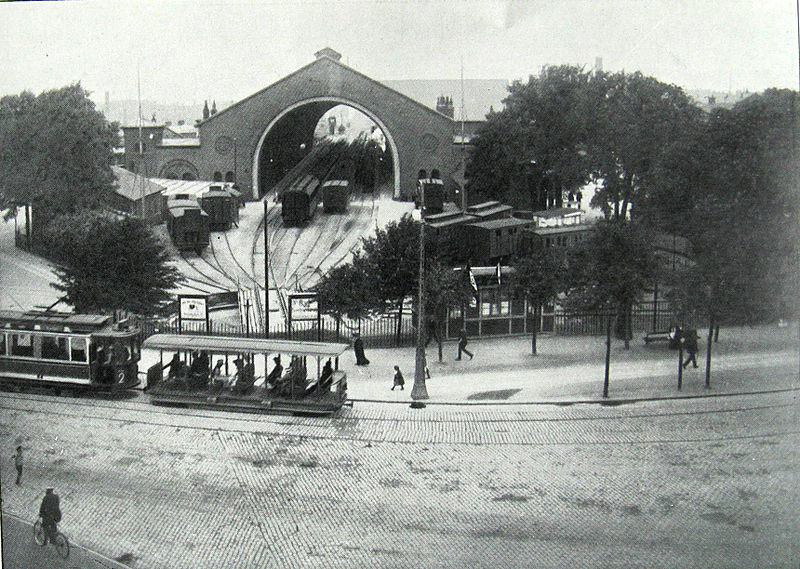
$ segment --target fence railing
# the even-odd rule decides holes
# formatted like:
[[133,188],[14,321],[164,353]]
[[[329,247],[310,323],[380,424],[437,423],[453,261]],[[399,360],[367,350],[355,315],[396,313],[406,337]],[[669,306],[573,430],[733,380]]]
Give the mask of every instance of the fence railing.
[[[290,328],[282,321],[271,323],[269,338],[308,341],[350,342],[353,332],[358,331],[365,342],[372,347],[398,347],[414,345],[416,340],[416,327],[410,314],[404,313],[400,319],[398,332],[398,319],[396,314],[373,319],[352,320],[346,319],[338,322],[332,317],[324,316],[317,322],[297,322]],[[540,332],[561,335],[603,335],[606,329],[606,315],[601,313],[584,313],[546,312],[541,315]],[[243,325],[211,321],[208,327],[202,322],[183,322],[181,329],[176,322],[167,322],[162,320],[136,319],[136,324],[141,330],[144,338],[158,332],[180,334],[206,334],[224,336],[247,336],[247,331]],[[640,332],[668,329],[673,318],[667,306],[660,301],[654,317],[653,302],[643,302],[632,310],[631,327],[635,335]],[[482,337],[491,337],[498,334],[487,333],[491,328],[484,326]],[[251,337],[263,337],[263,332],[256,333],[251,330]]]

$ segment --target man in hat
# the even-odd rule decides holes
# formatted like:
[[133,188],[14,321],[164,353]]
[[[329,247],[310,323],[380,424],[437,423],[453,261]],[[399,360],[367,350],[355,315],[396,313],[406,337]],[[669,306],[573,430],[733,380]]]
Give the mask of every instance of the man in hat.
[[60,503],[59,496],[53,492],[53,488],[47,488],[40,506],[39,515],[42,519],[42,524],[45,535],[45,546],[48,539],[54,540],[57,530],[57,523],[61,521],[62,515],[60,509]]

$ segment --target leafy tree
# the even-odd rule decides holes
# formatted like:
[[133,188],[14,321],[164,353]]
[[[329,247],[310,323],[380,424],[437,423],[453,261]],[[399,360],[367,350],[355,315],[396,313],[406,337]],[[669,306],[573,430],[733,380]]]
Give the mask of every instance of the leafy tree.
[[95,108],[86,91],[78,84],[44,92],[37,96],[27,92],[0,98],[0,208],[8,208],[20,203],[34,203],[38,226],[42,226],[55,216],[102,204],[116,183],[110,167],[117,128],[109,123]]
[[48,227],[43,236],[44,242],[49,245],[52,256],[61,264],[56,270],[59,283],[52,286],[64,293],[63,300],[80,312],[104,312],[119,309],[146,315],[160,313],[171,297],[168,291],[182,279],[177,269],[168,264],[169,258],[160,242],[140,220],[133,218],[117,219],[110,215],[93,211],[87,211],[78,214],[58,216]]
[[621,73],[600,74],[594,83],[598,117],[589,145],[596,168],[595,174],[600,184],[591,205],[602,208],[607,217],[625,218],[629,212],[646,194],[653,171],[661,156],[673,142],[683,139],[695,126],[703,114],[679,86],[666,84],[638,72],[631,74]]
[[620,219],[599,221],[591,236],[573,248],[568,259],[566,306],[571,309],[601,311],[608,312],[606,348],[606,364],[603,397],[608,397],[612,321],[621,315],[625,318],[624,334],[626,350],[629,346],[630,334],[629,315],[633,304],[640,299],[643,293],[654,280],[659,270],[658,262],[653,254],[652,239],[647,229],[637,223]]
[[512,288],[526,297],[528,301],[534,308],[534,325],[532,333],[531,346],[532,354],[537,354],[536,340],[542,305],[553,302],[560,293],[564,290],[566,274],[565,255],[563,249],[552,247],[540,249],[529,255],[516,259],[513,265],[514,271],[510,280]]
[[563,192],[577,190],[589,180],[593,167],[586,150],[596,116],[593,110],[596,106],[591,99],[593,76],[576,66],[551,66],[543,68],[538,76],[531,76],[527,83],[515,82],[511,85],[502,111],[490,114],[475,138],[466,171],[468,193],[478,193],[482,197],[507,201],[519,207],[528,207],[535,210],[545,209],[550,205],[561,205]]
[[373,309],[383,312],[393,308],[398,309],[397,330],[397,339],[399,343],[401,328],[401,311],[404,299],[414,295],[418,284],[419,262],[419,225],[409,215],[405,215],[400,221],[388,223],[384,228],[377,228],[374,236],[362,238],[362,253],[365,274],[374,291],[370,297],[375,303]]
[[[426,254],[425,281],[425,312],[430,322],[431,320],[440,332],[444,320],[447,316],[447,312],[451,307],[462,306],[470,301],[473,294],[471,288],[460,274],[456,273],[453,268],[442,264],[436,260],[432,260]],[[438,345],[439,355],[439,361],[442,361],[442,346],[441,341]]]
[[321,312],[332,315],[336,321],[338,334],[340,323],[344,316],[355,319],[362,318],[368,315],[371,307],[377,305],[377,299],[373,299],[374,287],[370,286],[363,259],[360,255],[356,254],[352,262],[335,267],[322,277],[315,287]]

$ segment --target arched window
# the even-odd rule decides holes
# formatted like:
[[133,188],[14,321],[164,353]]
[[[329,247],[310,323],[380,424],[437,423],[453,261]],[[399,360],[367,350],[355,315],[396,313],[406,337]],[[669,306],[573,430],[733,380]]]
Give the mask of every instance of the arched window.
[[216,182],[221,182],[222,180],[222,176],[221,172],[217,171],[213,173],[213,181]]
[[227,171],[225,175],[225,182],[235,182],[235,177],[233,172],[231,171]]
[[426,170],[422,169],[418,171],[418,180],[421,179],[425,179],[427,178],[427,174]]
[[192,181],[196,180],[196,178],[193,173],[189,172],[184,172],[183,176],[182,174],[182,179],[188,181]]

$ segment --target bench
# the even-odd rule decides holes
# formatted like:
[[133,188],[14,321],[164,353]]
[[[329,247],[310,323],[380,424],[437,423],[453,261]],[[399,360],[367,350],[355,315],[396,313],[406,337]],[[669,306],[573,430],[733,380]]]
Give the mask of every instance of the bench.
[[670,331],[657,331],[653,332],[648,332],[644,337],[644,343],[648,344],[652,342],[659,342],[663,341],[668,342],[673,339],[670,335]]

